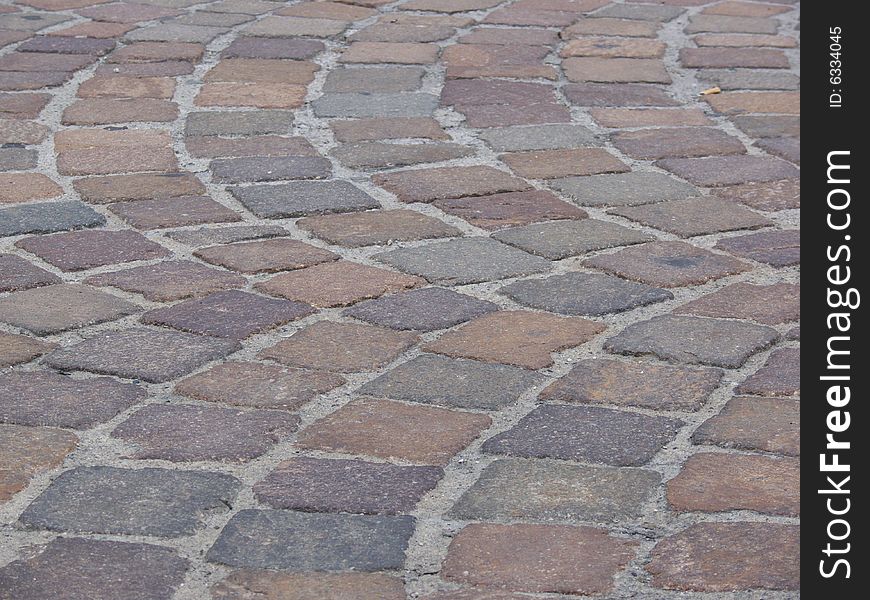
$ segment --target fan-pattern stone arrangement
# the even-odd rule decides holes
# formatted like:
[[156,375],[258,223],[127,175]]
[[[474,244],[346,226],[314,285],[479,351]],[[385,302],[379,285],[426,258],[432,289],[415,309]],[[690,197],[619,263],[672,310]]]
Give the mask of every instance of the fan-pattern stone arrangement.
[[308,0],[2,0],[0,15],[0,599],[272,600],[505,600],[571,598],[794,598],[799,588],[799,3],[786,0]]

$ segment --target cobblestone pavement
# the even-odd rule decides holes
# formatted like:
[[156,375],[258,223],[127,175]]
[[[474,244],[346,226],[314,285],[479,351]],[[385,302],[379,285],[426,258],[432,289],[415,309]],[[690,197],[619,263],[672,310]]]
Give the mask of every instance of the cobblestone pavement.
[[608,598],[781,599],[798,597],[799,481],[799,110],[798,3],[697,0],[361,0],[281,2],[258,0],[2,0],[0,15],[0,599],[510,600],[591,596]]

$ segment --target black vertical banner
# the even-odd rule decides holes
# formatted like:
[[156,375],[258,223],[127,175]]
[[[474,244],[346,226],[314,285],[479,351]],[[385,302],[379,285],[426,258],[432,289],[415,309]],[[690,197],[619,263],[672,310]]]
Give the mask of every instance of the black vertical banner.
[[866,598],[868,574],[864,495],[857,490],[867,489],[867,391],[868,365],[863,346],[866,334],[862,293],[867,276],[867,244],[863,229],[868,228],[866,182],[870,175],[866,159],[867,115],[870,105],[864,94],[869,44],[863,17],[864,4],[844,2],[804,2],[801,32],[802,94],[802,128],[808,140],[802,163],[802,291],[803,295],[802,334],[802,522],[801,541],[802,590],[810,598]]

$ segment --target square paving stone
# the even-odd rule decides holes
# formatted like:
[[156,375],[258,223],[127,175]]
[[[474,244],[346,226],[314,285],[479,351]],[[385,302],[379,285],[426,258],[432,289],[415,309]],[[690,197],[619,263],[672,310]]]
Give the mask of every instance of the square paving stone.
[[442,288],[435,287],[402,292],[377,299],[362,302],[344,311],[345,315],[375,324],[402,330],[432,331],[447,328],[497,310],[496,304]]
[[143,173],[128,175],[113,175],[98,177],[91,177],[74,180],[73,186],[84,201],[99,204],[132,200],[146,200],[155,197],[173,197],[205,194],[206,188],[194,175],[185,173]]
[[14,206],[0,209],[0,237],[39,233],[49,233],[100,226],[105,224],[105,217],[80,201],[61,201]]
[[719,33],[743,33],[776,34],[779,26],[776,20],[767,18],[732,16],[697,14],[690,17],[689,22],[684,31],[690,33],[710,32]]
[[382,42],[352,42],[348,48],[344,50],[339,60],[345,63],[364,63],[431,64],[437,61],[440,48],[436,44],[420,43]]
[[418,338],[415,334],[353,323],[338,323],[327,321],[321,321],[313,324],[259,353],[258,357],[270,359],[292,367],[339,372],[371,371],[385,366],[394,360],[403,352],[416,343]]
[[718,242],[715,247],[741,257],[765,263],[775,267],[786,267],[800,264],[800,230],[784,230],[782,231],[770,231],[723,239]]
[[96,230],[88,230],[25,238],[16,242],[16,246],[36,255],[64,271],[78,271],[96,267],[142,260],[150,260],[169,256],[171,252],[159,244],[148,239],[138,232],[127,230],[116,231]]
[[606,529],[557,525],[504,524],[473,524],[467,526],[451,541],[442,570],[442,576],[449,581],[493,588],[534,592],[549,592],[584,595],[605,594],[613,589],[615,576],[634,558],[638,542],[609,536]]
[[675,234],[681,237],[688,237],[741,229],[753,229],[773,225],[771,220],[750,210],[728,201],[707,197],[676,200],[638,206],[613,209],[611,212],[652,227]]
[[496,232],[492,237],[499,241],[519,248],[527,252],[553,260],[557,260],[611,247],[636,244],[656,240],[652,235],[613,223],[594,219],[566,220],[544,223],[537,223]]
[[550,192],[542,190],[530,190],[521,192],[512,192],[483,196],[437,200],[433,204],[445,212],[458,216],[479,227],[490,230],[548,220],[569,219],[582,219],[588,217],[586,212],[560,199]]
[[600,269],[624,278],[667,288],[696,285],[749,270],[749,264],[681,242],[660,241],[630,247],[610,254],[603,254],[583,261],[584,265]]
[[655,83],[669,84],[673,81],[661,59],[636,58],[570,57],[563,59],[562,63],[567,79],[572,82]]
[[213,160],[209,165],[215,182],[226,183],[276,181],[292,179],[324,179],[331,175],[331,164],[329,160],[321,157],[296,156],[284,157],[255,157],[232,158]]
[[528,311],[500,311],[479,317],[425,345],[424,350],[454,357],[509,364],[535,370],[553,365],[552,353],[586,343],[605,329],[605,325],[577,317],[564,317]]
[[[705,364],[727,368],[739,368],[753,354],[771,345],[779,339],[779,334],[773,328],[736,321],[682,316],[665,315],[631,325],[605,342],[605,349],[616,353],[632,355],[655,355],[663,360],[693,364]],[[714,345],[709,340],[717,340]]]
[[[714,14],[734,16],[755,17],[765,17],[772,16],[793,10],[787,6],[765,5],[739,1],[724,1],[708,7],[703,10],[701,14]],[[783,4],[788,4],[792,2],[786,2]]]
[[212,246],[197,251],[193,254],[204,261],[243,273],[264,273],[298,269],[339,259],[339,255],[297,240],[282,238],[239,243],[222,246]]
[[607,83],[576,83],[563,86],[563,92],[570,103],[578,106],[601,107],[668,106],[676,106],[680,104],[668,95],[662,87],[646,84],[622,83],[617,84]]
[[727,448],[762,451],[793,456],[800,456],[800,403],[790,399],[759,398],[753,397],[738,397],[730,399],[720,413],[701,424],[691,438],[694,444],[711,444]]
[[[719,86],[723,90],[797,90],[800,86],[800,76],[784,71],[745,69],[707,69],[696,71],[700,80]],[[701,43],[700,36],[696,36],[696,43]],[[750,38],[768,37],[751,35]],[[703,34],[707,35],[719,35],[717,34]]]
[[702,126],[714,124],[701,109],[692,108],[659,109],[653,108],[595,108],[590,110],[590,115],[603,127],[613,128],[636,127],[694,126]]
[[187,377],[175,385],[174,392],[198,400],[257,408],[294,410],[319,396],[345,383],[344,377],[336,374],[315,372],[299,369],[287,369],[272,365],[229,361],[221,363],[203,372]]
[[397,117],[393,118],[374,118],[337,121],[332,121],[330,125],[338,142],[354,142],[370,140],[378,140],[416,138],[435,140],[451,140],[450,136],[444,131],[436,120],[430,117]]
[[[706,522],[692,525],[681,532],[663,539],[653,548],[651,561],[644,568],[653,575],[652,583],[656,588],[709,592],[729,592],[760,589],[797,591],[800,587],[799,554],[800,525],[758,522]],[[765,560],[759,564],[757,556],[764,556]]]
[[48,335],[103,322],[112,321],[137,312],[140,307],[115,296],[110,295],[80,284],[61,284],[15,292],[0,299],[0,321],[32,332],[38,335]]
[[436,218],[410,210],[399,209],[397,210],[370,211],[355,213],[306,217],[297,221],[297,226],[328,243],[352,248],[373,245],[386,245],[395,242],[459,236],[462,232]]
[[546,271],[552,266],[549,261],[487,238],[476,237],[474,238],[463,238],[411,248],[404,248],[376,254],[374,258],[403,271],[423,277],[433,283],[445,285],[459,285],[489,281]]
[[771,325],[800,320],[800,285],[782,283],[769,285],[758,285],[741,282],[720,289],[677,308],[674,312],[678,314],[690,314],[701,316],[745,319]]
[[324,92],[331,93],[367,93],[378,94],[415,91],[421,87],[423,77],[425,73],[424,69],[419,67],[371,67],[353,68],[341,67],[333,70],[328,74],[323,87]]
[[762,513],[789,516],[800,516],[800,482],[799,459],[761,456],[718,453],[698,453],[689,457],[679,474],[668,482],[666,496],[670,507],[677,512],[725,512],[735,510],[748,510]]
[[194,106],[207,107],[247,107],[277,109],[289,109],[298,108],[304,104],[307,88],[303,85],[260,81],[258,82],[211,82],[204,84],[194,101]]
[[464,408],[496,410],[513,403],[528,389],[542,382],[539,376],[524,369],[508,366],[428,354],[423,354],[398,366],[361,387],[360,394],[406,401]]
[[373,182],[394,194],[403,202],[430,202],[440,199],[476,196],[527,190],[531,187],[524,181],[507,172],[486,166],[469,166],[465,167],[445,167],[408,170],[376,175],[372,178]]
[[415,518],[408,516],[325,514],[288,511],[247,509],[238,512],[225,527],[206,555],[207,561],[231,566],[275,569],[292,572],[353,570],[366,572],[401,569],[405,559],[405,551],[415,526]]
[[285,134],[289,132],[293,122],[293,112],[277,110],[255,110],[257,111],[207,112],[191,112],[186,119],[185,136],[225,136],[238,135],[247,136],[273,134]]
[[49,272],[16,255],[8,254],[0,254],[0,292],[18,291],[61,282],[60,278]]
[[564,30],[560,36],[564,39],[568,39],[590,35],[633,37],[655,37],[660,25],[654,22],[644,22],[632,20],[602,17],[591,18],[585,17],[579,20],[572,26]]
[[417,92],[379,93],[356,92],[358,93],[328,93],[310,103],[316,116],[322,118],[420,117],[427,117],[432,115],[438,107],[438,97],[431,94]]
[[[229,138],[213,136],[185,137],[185,145],[191,156],[202,158],[245,157],[278,157],[282,156],[301,157],[318,157],[317,150],[304,138],[300,136],[289,136],[264,135],[234,138]],[[309,162],[299,161],[300,168],[308,168],[305,166],[316,166],[316,162]],[[223,163],[225,169],[235,169],[240,163]],[[259,169],[266,161],[253,161],[251,164]]]
[[77,435],[59,429],[44,427],[29,427],[17,425],[0,425],[0,444],[4,448],[0,461],[0,503],[6,502],[27,486],[33,476],[54,468],[61,464],[66,456],[76,448],[78,441]]
[[601,463],[616,466],[640,466],[649,462],[657,452],[674,439],[679,429],[684,424],[681,420],[588,406],[541,405],[524,417],[513,428],[487,440],[483,446],[484,452],[532,458],[552,458],[582,462]]
[[233,226],[202,227],[197,229],[181,230],[165,232],[165,237],[193,247],[211,246],[217,244],[226,244],[249,240],[286,236],[288,233],[286,229],[277,225],[237,225]]
[[770,48],[718,48],[681,48],[679,52],[679,58],[683,66],[687,68],[746,68],[789,69],[789,59],[782,50]]
[[733,156],[698,158],[668,158],[657,161],[656,165],[677,175],[696,185],[714,187],[760,181],[770,181],[799,177],[799,171],[792,165],[779,159],[765,156],[750,156]]
[[248,37],[237,37],[221,54],[221,58],[248,58],[302,60],[311,58],[326,49],[322,41],[307,39],[264,38]]
[[489,144],[496,152],[515,151],[528,151],[583,147],[600,145],[601,141],[592,131],[581,125],[571,125],[559,124],[557,125],[541,125],[494,128],[482,132],[478,135]]
[[381,207],[378,201],[348,181],[298,181],[279,185],[239,187],[229,188],[232,195],[256,216],[263,218],[285,218],[319,214],[352,212]]
[[608,37],[582,37],[570,41],[564,46],[560,53],[562,57],[587,56],[630,58],[657,58],[663,56],[667,45],[657,40],[645,39],[623,39]]
[[240,348],[238,341],[151,328],[138,328],[123,331],[100,334],[68,347],[54,351],[45,358],[46,364],[64,371],[82,370],[157,383],[164,382],[178,377],[209,361],[224,357]]
[[661,173],[641,172],[636,171],[631,173],[597,175],[585,177],[574,177],[550,180],[548,185],[565,194],[579,204],[585,206],[631,206],[671,200],[682,199],[699,195],[699,191],[694,187]]
[[464,157],[473,153],[473,149],[460,144],[435,142],[416,144],[405,144],[374,142],[361,142],[344,144],[332,150],[330,154],[341,162],[345,166],[352,169],[367,169],[388,168],[426,163],[433,163],[447,161]]
[[524,519],[533,521],[575,523],[579,520],[604,523],[639,518],[644,503],[648,501],[660,483],[661,476],[653,471],[628,468],[620,469],[584,466],[550,460],[499,459],[486,467],[477,482],[463,494],[448,513],[448,518],[475,521],[496,521]]
[[[717,113],[729,115],[737,115],[749,113],[760,113],[800,115],[800,93],[788,91],[755,91],[753,92],[740,92],[718,95],[711,95],[705,96],[705,100],[710,104]],[[755,54],[755,48],[749,51]]]
[[73,379],[56,373],[44,371],[25,372],[9,371],[0,374],[0,386],[5,392],[0,398],[0,422],[34,426],[43,425],[79,429],[86,429],[95,424],[107,421],[124,410],[144,400],[146,396],[144,389],[132,384],[122,383],[110,378]]
[[162,600],[171,596],[182,586],[189,563],[170,548],[150,544],[58,537],[42,547],[39,553],[11,562],[0,570],[0,586],[6,598],[21,600],[38,600],[63,597],[67,600],[94,600],[98,598],[111,598],[134,597],[140,600]]
[[800,163],[800,139],[784,137],[782,138],[770,138],[758,141],[755,145],[774,155],[785,159],[799,165]]
[[27,336],[0,332],[0,367],[5,367],[19,364],[26,363],[48,352],[56,347],[55,343],[47,342]]
[[491,424],[491,419],[484,415],[433,407],[412,405],[385,400],[362,399],[353,401],[305,429],[298,436],[296,445],[307,449],[350,454],[366,455],[389,460],[399,459],[418,464],[445,465],[456,454],[463,450]]
[[142,322],[146,324],[167,326],[184,331],[212,336],[241,340],[253,335],[285,324],[311,314],[315,311],[308,305],[303,303],[269,298],[237,290],[227,290],[213,293],[203,298],[187,300],[173,306],[149,311],[142,316]]
[[783,348],[773,352],[763,366],[736,388],[736,393],[762,396],[800,396],[800,348]]
[[[63,190],[55,182],[44,175],[37,173],[4,173],[0,179],[0,205],[20,203],[59,197],[63,194]],[[0,168],[4,161],[0,153]]]
[[364,300],[415,287],[423,283],[422,279],[387,270],[342,260],[334,262],[324,263],[303,269],[278,275],[264,282],[255,284],[256,289],[265,293],[295,301],[307,303],[319,308],[345,306]]
[[612,4],[594,13],[595,18],[602,17],[659,22],[669,22],[685,12],[684,8],[677,6],[665,6],[646,4],[641,5],[621,4]]
[[682,367],[602,359],[592,359],[577,362],[570,372],[544,389],[539,396],[540,400],[575,403],[603,404],[621,406],[634,406],[656,410],[681,411],[696,411],[706,402],[710,395],[718,386],[723,374],[719,369]]
[[221,223],[242,221],[241,217],[231,209],[207,197],[190,196],[165,199],[144,200],[132,202],[123,202],[110,205],[109,209],[123,220],[138,229],[149,230],[194,225],[206,223]]
[[443,470],[437,467],[417,466],[401,466],[357,460],[332,460],[302,457],[297,457],[280,463],[266,478],[254,485],[254,493],[258,501],[274,508],[297,510],[308,512],[342,512],[360,514],[400,514],[412,511],[421,498],[434,488],[443,475]]
[[551,312],[572,315],[585,315],[598,316],[610,313],[620,312],[662,301],[673,299],[673,294],[665,290],[605,275],[574,272],[545,278],[517,281],[502,288],[498,291],[523,305]]
[[258,457],[270,449],[273,445],[296,430],[300,418],[285,412],[259,410],[251,411],[176,404],[171,405],[153,404],[139,410],[115,428],[111,435],[134,445],[137,449],[131,456],[136,459],[161,459],[175,462],[204,461],[242,462]]
[[689,128],[664,128],[636,131],[623,131],[615,133],[612,137],[612,142],[616,148],[633,158],[643,160],[654,160],[670,157],[697,157],[746,153],[745,147],[740,140],[718,129],[710,127],[693,127]]
[[15,170],[24,170],[37,167],[38,157],[36,150],[16,147],[0,147],[0,171]]
[[752,138],[783,137],[800,137],[800,117],[789,115],[739,115],[731,117],[732,122],[742,131]]
[[29,528],[77,532],[175,537],[192,534],[201,527],[206,513],[227,512],[241,486],[240,481],[231,476],[219,473],[171,470],[155,468],[133,469],[96,466],[76,468],[63,473],[24,510],[19,521]]
[[273,571],[253,570],[244,569],[232,572],[228,577],[211,588],[211,597],[215,600],[250,600],[244,598],[251,593],[262,595],[264,599],[278,599],[290,590],[297,595],[297,599],[289,598],[289,600],[304,600],[308,598],[330,598],[354,600],[354,597],[364,600],[368,598],[382,600],[406,600],[404,583],[400,578],[378,573],[285,573]]
[[156,302],[167,302],[206,295],[213,292],[245,286],[246,281],[243,277],[212,268],[190,261],[169,261],[148,265],[91,276],[84,281],[90,285],[114,287],[129,292],[141,294],[145,299]]

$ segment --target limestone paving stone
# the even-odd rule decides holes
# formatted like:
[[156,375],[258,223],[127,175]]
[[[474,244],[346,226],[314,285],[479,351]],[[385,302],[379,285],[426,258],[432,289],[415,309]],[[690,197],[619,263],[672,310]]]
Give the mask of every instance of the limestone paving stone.
[[800,456],[800,404],[792,399],[783,399],[752,397],[735,397],[728,401],[720,413],[701,424],[692,436],[692,443],[697,444],[710,444],[728,448],[763,451],[790,456]]
[[109,420],[118,413],[145,399],[145,391],[136,385],[121,383],[109,378],[74,379],[52,372],[8,372],[0,374],[0,383],[7,394],[0,398],[0,422],[34,426],[52,426],[79,429],[85,429],[95,424]]
[[73,468],[55,479],[47,489],[30,504],[20,517],[20,522],[27,527],[59,531],[175,537],[192,534],[201,527],[206,512],[226,511],[241,487],[240,481],[229,475],[209,472],[172,470],[157,468],[132,469],[103,466]]
[[106,224],[105,217],[80,201],[61,201],[48,203],[26,204],[5,208],[0,208],[0,237],[40,233],[52,233],[62,231],[96,227]]
[[0,503],[7,501],[27,486],[33,476],[51,469],[59,465],[69,453],[75,449],[79,439],[73,434],[59,429],[43,427],[28,427],[16,425],[0,425],[0,438],[4,451],[0,459]]
[[272,365],[229,361],[221,363],[203,372],[188,377],[179,382],[174,388],[176,393],[198,400],[255,408],[293,410],[314,399],[318,396],[342,385],[345,381],[341,375],[296,369],[287,369]]
[[800,317],[800,285],[782,283],[767,285],[758,285],[741,282],[726,287],[681,306],[674,311],[677,314],[690,314],[702,316],[747,319],[770,325],[798,321]]
[[404,600],[405,594],[403,582],[400,578],[378,573],[285,573],[273,571],[243,569],[232,572],[228,577],[211,588],[211,596],[216,600],[254,600],[258,598],[265,600],[305,600],[306,598],[331,597],[342,600],[364,600],[368,598],[377,598],[381,600]]
[[622,466],[640,466],[646,463],[664,446],[673,440],[683,423],[676,419],[650,416],[590,406],[541,405],[520,420],[514,427],[487,440],[483,446],[484,452],[531,458],[550,458]]
[[[692,525],[683,531],[660,541],[652,551],[652,561],[645,567],[653,576],[652,583],[655,587],[667,589],[709,592],[730,592],[753,589],[782,590],[796,591],[800,587],[799,560],[800,525],[736,521],[715,523],[711,522]],[[763,565],[753,558],[758,556],[766,557]]]
[[299,241],[285,238],[274,238],[266,240],[236,243],[222,246],[212,246],[198,250],[193,254],[206,262],[243,273],[265,273],[299,269],[338,259],[336,254]]
[[185,126],[185,136],[213,136],[283,134],[288,133],[293,121],[292,112],[279,110],[258,110],[256,111],[209,112],[192,112],[188,114]]
[[799,488],[800,481],[799,460],[795,458],[779,458],[751,455],[712,453],[699,453],[691,456],[685,464],[679,474],[667,483],[667,500],[672,509],[678,511],[722,512],[732,510],[750,510],[762,513],[792,516],[800,515]]
[[573,177],[549,180],[548,185],[568,196],[581,206],[631,206],[669,200],[677,200],[699,195],[699,191],[695,187],[660,173],[634,171],[626,173],[595,175],[587,177]]
[[476,226],[489,230],[494,230],[541,221],[568,219],[583,219],[588,216],[585,211],[563,201],[550,192],[542,190],[531,190],[520,192],[509,192],[484,196],[434,200],[433,205],[446,212],[461,217]]
[[469,166],[467,167],[445,167],[408,170],[376,175],[372,178],[373,182],[394,194],[403,202],[430,202],[441,199],[488,195],[506,192],[524,191],[531,188],[526,182],[506,172],[487,166]]
[[479,317],[425,345],[424,350],[459,358],[466,358],[490,362],[503,363],[535,370],[547,367],[553,364],[551,353],[584,344],[604,330],[604,325],[577,317],[562,317],[528,311],[499,311]]
[[442,569],[442,576],[449,581],[493,588],[535,592],[548,592],[572,594],[605,594],[613,589],[613,578],[634,556],[638,542],[611,537],[605,529],[559,525],[517,524],[481,524],[466,525],[451,542]]
[[244,509],[234,515],[206,555],[207,561],[231,566],[281,570],[287,572],[330,571],[350,571],[367,572],[400,569],[405,559],[405,551],[414,529],[415,519],[409,516],[330,514],[272,510]]
[[603,254],[585,260],[583,264],[634,281],[667,288],[696,285],[749,270],[749,264],[681,242],[659,241],[629,247],[610,254]]
[[499,241],[519,248],[527,252],[553,260],[557,260],[611,247],[637,244],[656,240],[652,235],[609,222],[592,219],[565,220],[534,224],[502,230],[495,233],[491,236]]
[[706,401],[719,384],[722,374],[721,370],[710,368],[696,368],[602,359],[590,359],[577,362],[570,372],[544,389],[539,396],[539,400],[573,403],[604,404],[620,406],[633,406],[657,410],[670,410],[697,411]]
[[762,211],[777,211],[800,207],[800,179],[787,179],[777,181],[743,184],[717,189],[716,196],[726,200],[738,202]]
[[360,388],[361,394],[411,402],[477,409],[498,409],[513,403],[527,390],[541,382],[540,377],[526,370],[515,367],[429,354],[422,354],[378,377]]
[[461,234],[459,230],[433,217],[410,210],[400,209],[305,217],[296,222],[298,227],[331,244],[354,248],[373,245],[388,245],[395,242],[410,241],[457,236]]
[[718,242],[715,247],[734,255],[769,264],[777,268],[796,265],[800,264],[800,230],[779,230],[777,231],[770,231],[723,239]]
[[183,196],[176,198],[145,200],[112,204],[109,209],[130,225],[138,229],[149,230],[210,223],[235,222],[240,221],[241,217],[231,209],[205,196]]
[[577,149],[567,149],[521,152],[503,154],[499,158],[518,174],[523,177],[537,179],[548,179],[562,177],[592,175],[607,173],[616,173],[629,171],[630,167],[604,149],[598,148],[579,148]]
[[437,121],[430,117],[396,117],[394,118],[378,118],[358,119],[350,121],[334,121],[329,124],[337,140],[341,142],[356,142],[374,140],[417,138],[435,140],[449,140],[450,136],[446,134]]
[[277,225],[239,225],[235,226],[205,227],[194,229],[170,231],[165,233],[166,237],[186,245],[196,248],[218,244],[228,244],[255,239],[261,239],[286,236],[287,230]]
[[345,310],[344,314],[360,320],[394,329],[406,330],[432,331],[450,327],[498,309],[497,304],[443,288],[431,287],[393,294],[378,299],[363,301]]
[[284,218],[320,214],[351,212],[381,207],[379,202],[349,181],[299,181],[274,185],[267,185],[229,188],[236,199],[257,216],[263,218]]
[[70,600],[87,600],[133,596],[142,600],[161,600],[172,595],[182,585],[189,563],[169,548],[157,545],[66,537],[58,537],[42,547],[39,553],[13,561],[0,570],[0,584],[4,599],[34,600],[53,597],[64,597]]
[[417,464],[443,466],[455,455],[471,443],[492,421],[486,415],[373,399],[360,399],[351,402],[300,432],[296,444],[302,448],[332,452],[366,455],[388,460],[400,459]]
[[169,307],[155,309],[144,314],[140,320],[145,324],[165,326],[184,331],[211,336],[240,340],[250,336],[285,324],[289,322],[312,314],[314,310],[307,304],[265,297],[238,290],[217,291],[204,297],[187,300]]
[[546,271],[550,268],[550,262],[490,239],[474,237],[476,238],[463,238],[411,248],[403,248],[375,255],[375,259],[414,275],[418,275],[433,283],[445,285],[460,285],[500,279]]
[[0,321],[29,331],[37,335],[47,335],[95,324],[112,321],[137,312],[139,307],[122,299],[80,284],[59,284],[15,292],[0,299]]
[[166,248],[136,232],[128,230],[115,231],[97,230],[87,230],[24,238],[16,242],[16,246],[38,256],[47,262],[66,272],[74,272],[101,266],[168,257],[170,253]]
[[572,148],[597,145],[601,142],[592,131],[581,125],[561,124],[557,125],[543,125],[521,126],[488,129],[478,134],[497,152],[512,151],[548,150],[566,148]]
[[323,118],[374,118],[427,117],[432,116],[438,105],[438,98],[431,94],[419,92],[378,93],[360,92],[352,93],[328,93],[315,100],[311,104],[316,116]]
[[529,460],[512,458],[496,460],[485,468],[480,477],[459,499],[449,511],[448,518],[477,521],[512,520],[520,519],[536,521],[570,523],[576,521],[610,522],[638,518],[643,504],[648,500],[660,482],[660,475],[652,471],[628,468],[622,469],[578,465],[552,460]]
[[424,282],[420,278],[348,261],[341,260],[317,265],[303,269],[278,275],[264,282],[255,284],[256,289],[265,293],[322,308],[345,306],[361,301],[419,286]]
[[639,206],[616,208],[610,212],[658,229],[672,233],[682,237],[688,237],[741,229],[753,229],[773,225],[771,220],[750,210],[727,201],[706,197],[677,200]]
[[178,462],[207,460],[229,462],[243,462],[261,455],[282,438],[295,431],[300,418],[285,412],[259,410],[251,411],[177,404],[169,405],[152,404],[139,410],[116,427],[111,435],[134,445],[137,449],[131,456],[137,459],[160,459]]
[[443,475],[442,468],[426,466],[401,466],[357,460],[332,460],[302,457],[295,457],[281,463],[264,479],[254,485],[254,493],[258,501],[274,508],[319,512],[345,512],[359,514],[401,514],[411,512],[419,500],[434,487]]
[[33,264],[24,258],[11,254],[0,254],[0,292],[18,291],[51,284],[60,283],[61,279],[55,275]]
[[135,328],[122,331],[99,334],[69,347],[57,350],[48,355],[45,360],[48,365],[63,371],[79,370],[159,383],[179,377],[210,361],[224,357],[240,348],[238,341],[151,328]]
[[27,336],[0,332],[0,368],[26,363],[42,355],[55,348],[56,344]]
[[530,279],[514,282],[500,289],[499,292],[526,306],[567,315],[596,316],[624,311],[662,301],[673,299],[673,294],[665,290],[627,281],[607,275],[573,272],[541,279]]
[[417,337],[410,333],[393,331],[379,327],[350,323],[338,323],[323,321],[313,324],[259,353],[259,357],[274,360],[293,367],[336,372],[351,372],[375,370],[388,364],[417,341]]
[[762,367],[737,387],[735,391],[742,394],[761,396],[795,396],[800,394],[800,348],[782,348],[773,352]]
[[156,302],[167,302],[206,295],[218,291],[242,287],[247,283],[243,277],[217,269],[210,268],[195,262],[182,260],[161,262],[153,265],[145,265],[128,269],[89,276],[85,281],[89,285],[104,287],[113,287],[129,292],[141,294],[145,299]]
[[647,160],[654,160],[670,157],[695,157],[716,155],[743,154],[747,151],[740,140],[718,129],[712,128],[696,128],[663,128],[640,131],[625,131],[615,133],[612,137],[614,146],[632,158]]
[[[612,352],[631,355],[654,355],[664,360],[694,364],[704,364],[728,368],[739,368],[753,354],[771,345],[779,339],[779,334],[773,328],[741,322],[716,319],[667,315],[630,325],[619,334],[605,341],[605,349]],[[708,344],[711,339],[718,341],[715,345]]]
[[202,195],[206,192],[206,188],[194,175],[186,173],[141,173],[128,175],[115,175],[77,179],[73,181],[73,186],[83,200],[90,203],[100,204],[125,201],[146,200],[156,197],[176,197]]

